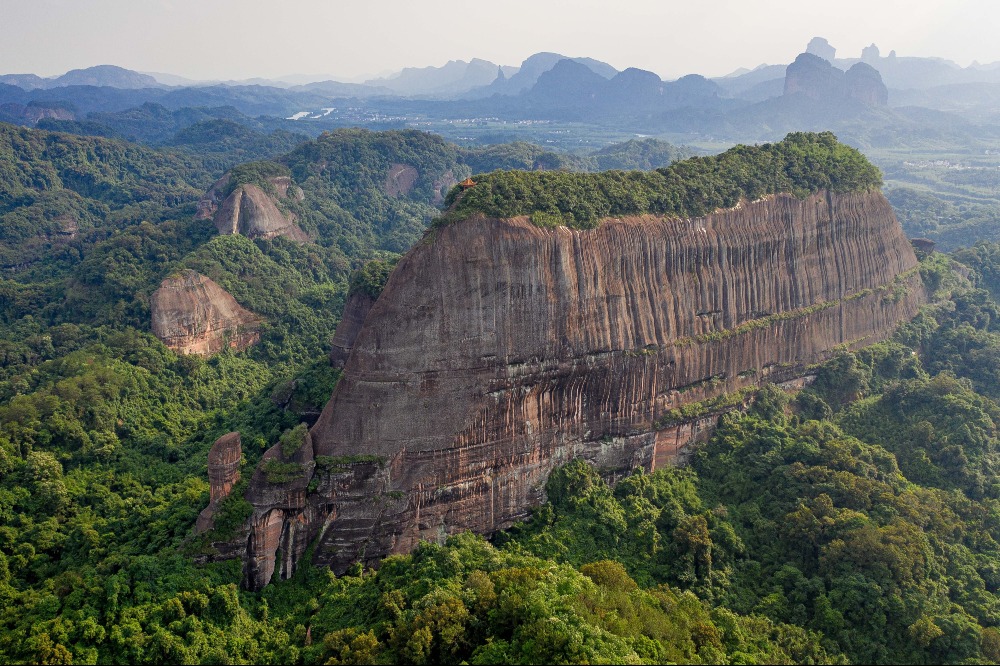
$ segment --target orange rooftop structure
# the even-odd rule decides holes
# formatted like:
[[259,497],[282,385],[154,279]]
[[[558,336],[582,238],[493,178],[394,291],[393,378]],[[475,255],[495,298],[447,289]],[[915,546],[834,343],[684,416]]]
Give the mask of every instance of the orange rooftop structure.
[[476,183],[470,177],[459,183],[459,186],[464,190],[473,187]]

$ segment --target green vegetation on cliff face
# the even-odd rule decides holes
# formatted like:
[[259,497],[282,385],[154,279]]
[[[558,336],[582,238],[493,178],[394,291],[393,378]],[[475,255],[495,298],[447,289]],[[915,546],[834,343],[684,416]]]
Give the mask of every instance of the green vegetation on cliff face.
[[463,219],[477,213],[492,217],[537,216],[544,227],[557,218],[568,226],[589,228],[605,217],[647,214],[683,217],[697,217],[718,209],[735,206],[741,199],[754,200],[769,194],[789,192],[801,197],[823,189],[840,192],[872,189],[881,186],[881,174],[859,151],[837,142],[833,133],[791,133],[781,142],[756,146],[738,146],[716,156],[691,158],[654,171],[636,172],[611,171],[594,174],[551,172],[498,172],[475,177],[476,185],[468,190],[452,189],[446,201],[450,208],[441,218],[442,223]]

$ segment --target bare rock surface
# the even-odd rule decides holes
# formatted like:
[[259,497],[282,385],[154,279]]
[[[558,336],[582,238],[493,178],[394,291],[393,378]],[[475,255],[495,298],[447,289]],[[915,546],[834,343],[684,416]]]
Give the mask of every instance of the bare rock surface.
[[343,368],[349,357],[355,341],[363,326],[365,319],[375,302],[374,298],[362,289],[351,293],[346,302],[341,320],[338,325],[332,341],[330,357],[331,365],[336,368]]
[[284,214],[274,202],[260,187],[250,184],[237,186],[220,205],[213,218],[216,227],[222,235],[239,234],[252,238],[261,238],[266,239],[278,236],[284,236],[299,242],[308,242],[309,238],[296,224],[293,216]]
[[[230,191],[231,177],[227,174],[214,183],[197,204],[196,219],[212,220],[220,234],[227,235],[240,234],[252,238],[269,238],[284,236],[299,242],[309,242],[309,237],[296,223],[295,217],[280,210],[275,200],[259,186],[251,184],[240,184]],[[293,198],[298,201],[304,200],[304,193],[286,176],[278,176],[267,180],[278,198]]]
[[418,178],[418,172],[414,167],[405,164],[393,163],[390,167],[383,185],[385,191],[388,196],[396,197],[408,194],[412,189]]
[[[771,196],[697,219],[667,219],[649,216],[605,220],[596,230],[540,229],[525,219],[471,218],[436,230],[402,259],[351,340],[343,377],[310,436],[311,475],[301,502],[288,500],[285,488],[255,493],[254,536],[245,556],[246,585],[263,587],[275,572],[287,578],[308,543],[315,543],[314,562],[342,571],[359,559],[372,564],[390,553],[408,552],[422,539],[436,540],[465,529],[487,534],[523,518],[544,499],[544,483],[553,467],[582,456],[613,478],[638,466],[649,470],[683,458],[686,440],[704,431],[705,424],[662,426],[664,415],[673,408],[768,382],[785,382],[806,375],[808,366],[828,357],[837,346],[859,347],[884,339],[925,300],[912,249],[883,195],[874,193],[818,194],[801,201],[790,195]],[[269,568],[280,550],[283,560]]]
[[175,352],[183,354],[211,355],[227,347],[241,351],[259,340],[258,326],[260,318],[238,304],[234,298],[211,279],[192,270],[184,270],[165,279],[151,297],[152,331],[156,336]]
[[239,481],[240,475],[239,469],[242,453],[240,433],[236,432],[230,432],[218,438],[211,448],[208,457],[208,474],[210,486],[210,503],[201,513],[198,518],[195,529],[196,533],[202,533],[211,529],[214,525],[214,517],[217,512],[219,503],[228,496],[234,485]]

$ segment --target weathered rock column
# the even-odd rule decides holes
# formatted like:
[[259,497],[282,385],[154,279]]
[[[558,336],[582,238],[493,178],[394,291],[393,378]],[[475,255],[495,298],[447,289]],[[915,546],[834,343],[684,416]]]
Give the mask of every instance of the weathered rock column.
[[210,503],[200,514],[195,527],[196,533],[202,533],[212,529],[219,502],[226,498],[240,478],[239,467],[242,455],[240,432],[230,432],[217,439],[210,450],[208,457],[208,473],[210,485]]

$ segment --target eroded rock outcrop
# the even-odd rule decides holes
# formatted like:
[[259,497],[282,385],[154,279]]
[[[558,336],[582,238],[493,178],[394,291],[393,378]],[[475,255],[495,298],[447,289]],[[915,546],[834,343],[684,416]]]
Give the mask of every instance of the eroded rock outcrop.
[[[256,184],[241,184],[231,188],[230,176],[226,175],[212,186],[198,203],[196,219],[211,219],[221,235],[239,234],[252,238],[270,238],[281,236],[300,242],[309,242],[309,237],[297,224],[294,215],[282,211],[278,206],[276,200]],[[301,201],[303,197],[302,190],[293,184],[287,175],[268,178],[267,184],[280,199],[290,197]]]
[[390,167],[383,184],[384,190],[388,196],[395,197],[409,194],[418,178],[418,172],[413,166],[397,163],[393,163]]
[[[402,259],[352,339],[342,379],[310,435],[311,478],[298,483],[310,492],[292,502],[278,483],[271,502],[265,476],[255,475],[253,539],[246,558],[248,587],[259,588],[276,572],[285,577],[308,543],[315,543],[314,561],[341,571],[358,559],[372,563],[388,554],[408,551],[421,539],[437,540],[462,529],[486,533],[512,525],[542,501],[545,480],[553,467],[582,456],[613,477],[639,466],[650,469],[674,462],[689,432],[663,421],[670,409],[766,382],[791,381],[840,346],[857,347],[883,339],[925,300],[913,252],[883,195],[876,191],[846,194],[819,193],[802,200],[782,193],[693,220],[644,216],[605,220],[596,230],[540,229],[525,219],[470,218],[441,228]],[[278,548],[286,562],[270,565]]]
[[845,74],[846,96],[869,106],[886,106],[888,102],[888,89],[884,83],[879,72],[873,67],[865,63],[855,63]]
[[196,533],[202,533],[214,528],[214,518],[218,510],[219,503],[228,496],[233,487],[240,479],[240,464],[242,453],[240,433],[232,432],[218,438],[211,448],[208,457],[208,474],[210,486],[210,503],[200,514],[197,520],[195,529]]
[[[305,511],[308,485],[315,472],[314,448],[311,436],[304,425],[285,434],[283,440],[266,451],[252,476],[245,498],[253,505],[254,510],[248,522],[247,550],[244,559],[244,579],[247,587],[258,588],[270,581],[277,567],[286,577],[293,571],[314,533],[310,530],[306,520],[315,516]],[[279,548],[283,559],[277,560]]]
[[260,187],[250,184],[245,184],[237,187],[220,205],[212,220],[221,235],[238,234],[253,238],[261,238],[265,239],[281,236],[300,242],[308,242],[309,238],[297,225],[292,215],[283,213],[274,202]]
[[192,270],[184,270],[165,279],[151,297],[152,332],[171,349],[180,354],[212,355],[226,348],[242,350],[259,341],[258,325],[261,319],[238,304],[234,298],[211,279]]

